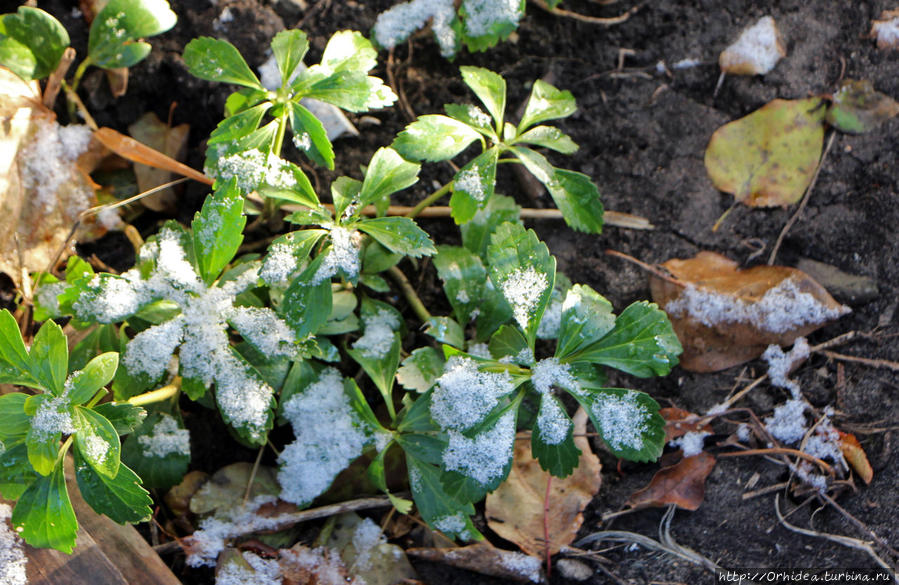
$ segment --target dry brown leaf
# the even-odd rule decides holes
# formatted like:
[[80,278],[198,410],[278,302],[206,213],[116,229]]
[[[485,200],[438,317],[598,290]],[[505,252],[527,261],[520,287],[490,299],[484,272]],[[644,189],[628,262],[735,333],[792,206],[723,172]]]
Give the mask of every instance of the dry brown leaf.
[[[184,158],[189,130],[189,124],[181,124],[172,128],[158,119],[155,113],[148,112],[128,127],[129,132],[132,137],[143,144],[177,160]],[[134,170],[140,191],[143,192],[168,182],[172,180],[172,171],[156,168],[142,164],[135,163]],[[152,210],[170,212],[175,210],[177,195],[171,187],[141,199],[141,203]]]
[[650,278],[653,300],[668,313],[675,331],[684,349],[679,364],[685,369],[696,372],[714,372],[757,358],[771,344],[785,346],[849,312],[849,308],[839,304],[813,279],[797,269],[780,266],[760,266],[740,271],[736,263],[716,253],[700,252],[696,257],[686,260],[672,259],[662,265],[680,284],[654,276]]
[[512,551],[498,549],[488,542],[483,541],[476,544],[455,548],[414,548],[406,551],[409,556],[432,562],[437,562],[491,576],[515,581],[540,583],[545,582],[540,558]]
[[283,585],[353,585],[360,582],[356,579],[350,576],[340,556],[336,551],[323,547],[312,549],[302,544],[298,544],[289,549],[281,550],[279,558]]
[[707,423],[701,424],[697,421],[701,418],[695,414],[676,407],[660,408],[659,414],[665,419],[665,443],[691,432],[711,432],[711,426]]
[[[544,556],[544,504],[548,475],[531,455],[530,440],[516,440],[513,465],[508,478],[497,490],[486,497],[486,515],[489,527],[500,536],[516,544],[526,553],[537,556]],[[575,443],[581,451],[579,465],[571,475],[562,479],[553,477],[549,497],[549,527],[550,553],[554,554],[574,540],[583,520],[582,511],[598,492],[601,482],[599,458],[591,452],[587,438],[583,436],[586,426],[586,415],[580,408],[574,418]]]
[[126,66],[121,68],[107,69],[105,71],[111,94],[116,98],[124,96],[127,91],[129,76],[129,70]]
[[877,49],[888,50],[894,50],[899,49],[899,36],[896,31],[899,29],[899,9],[881,11],[880,20],[873,21],[870,36],[877,39]]
[[684,458],[675,465],[664,468],[657,472],[647,486],[633,493],[628,501],[628,505],[633,508],[652,507],[664,507],[673,503],[683,509],[692,511],[698,509],[703,500],[705,491],[705,482],[715,465],[715,457],[708,453],[702,452],[694,456]]
[[850,433],[844,433],[838,430],[840,437],[840,445],[841,451],[847,462],[866,484],[870,484],[873,478],[873,469],[868,460],[865,452],[856,437]]
[[405,552],[397,545],[384,542],[377,538],[380,533],[380,528],[370,520],[364,520],[356,513],[347,513],[337,517],[330,536],[325,544],[328,548],[338,551],[351,576],[361,579],[368,585],[392,585],[417,576],[416,572],[409,562]]

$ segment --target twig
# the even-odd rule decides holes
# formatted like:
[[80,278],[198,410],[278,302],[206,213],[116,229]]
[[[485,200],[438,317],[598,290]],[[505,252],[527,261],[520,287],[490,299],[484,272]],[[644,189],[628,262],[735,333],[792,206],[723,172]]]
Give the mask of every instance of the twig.
[[98,127],[95,121],[78,95],[69,85],[62,81],[62,87],[65,89],[67,98],[69,99],[71,103],[74,103],[85,122],[95,133]]
[[768,265],[773,265],[780,247],[786,235],[800,217],[810,198],[810,196],[815,186],[828,153],[832,146],[836,135],[836,131],[832,130],[826,146],[820,158],[814,174],[796,211],[791,217],[780,233],[771,252],[768,261]]
[[822,497],[833,507],[860,530],[865,533],[874,540],[887,551],[895,557],[899,557],[899,552],[863,523],[837,503],[832,497],[823,492]]
[[419,318],[424,322],[431,320],[431,315],[420,299],[417,293],[407,278],[398,267],[393,266],[388,269],[388,272],[400,288],[410,306]]
[[262,445],[259,449],[248,480],[243,499],[243,505],[246,505],[249,499],[252,489],[261,461],[262,456],[266,445]]
[[745,501],[763,495],[774,492],[776,492],[789,486],[789,482],[783,482],[752,491],[743,493],[741,499]]
[[641,6],[637,5],[616,17],[604,18],[588,16],[558,8],[552,8],[543,0],[530,0],[535,4],[542,9],[556,16],[571,18],[583,22],[607,26],[615,25],[625,22],[634,14],[639,10]]
[[854,356],[827,351],[821,351],[820,353],[829,358],[844,361],[858,363],[872,367],[889,369],[895,371],[899,371],[899,362],[895,362],[881,359],[873,359]]
[[667,274],[657,267],[644,262],[624,253],[613,250],[606,250],[604,254],[626,260],[640,267],[660,279],[680,287],[685,287],[687,284]]
[[57,67],[48,79],[43,96],[43,104],[48,108],[52,109],[63,83],[65,75],[70,67],[75,58],[76,54],[75,50],[71,47],[67,47],[64,51]]
[[779,454],[799,457],[817,465],[825,471],[832,477],[836,474],[831,466],[822,460],[807,453],[795,449],[780,447],[772,447],[763,449],[750,449],[743,451],[730,452],[718,454],[718,458],[757,455],[772,455]]

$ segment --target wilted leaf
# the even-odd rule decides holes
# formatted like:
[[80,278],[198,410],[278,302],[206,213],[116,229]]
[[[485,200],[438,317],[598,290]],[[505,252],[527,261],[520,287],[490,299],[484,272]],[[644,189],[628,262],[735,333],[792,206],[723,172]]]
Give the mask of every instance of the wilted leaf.
[[[489,527],[503,538],[515,543],[526,553],[540,557],[544,555],[544,502],[549,474],[542,470],[538,461],[531,457],[530,440],[516,440],[513,465],[507,480],[494,492],[486,497],[486,515]],[[582,511],[598,492],[601,483],[599,458],[591,452],[588,440],[583,436],[587,418],[583,410],[579,410],[574,418],[575,443],[581,452],[578,466],[571,475],[563,479],[553,478],[549,498],[550,513],[548,517],[550,545],[550,554],[555,554],[563,547],[573,542],[583,521]]]
[[789,205],[799,200],[813,177],[822,151],[824,131],[823,119],[825,114],[821,98],[809,98],[802,100],[774,100],[751,114],[721,127],[713,134],[705,154],[705,165],[711,180],[718,189],[734,194],[736,200],[750,206],[768,207]]
[[645,507],[664,507],[673,503],[684,510],[697,510],[704,498],[705,488],[705,481],[715,465],[715,457],[708,453],[703,452],[694,456],[684,458],[675,465],[663,468],[655,474],[649,485],[636,492],[629,498],[628,503],[632,508]]
[[380,527],[368,518],[364,520],[355,513],[348,513],[337,518],[332,533],[325,546],[338,552],[351,575],[362,580],[369,585],[392,585],[406,579],[416,578],[417,574],[409,562],[404,552],[399,546],[387,543],[380,533]]
[[[188,135],[190,128],[188,124],[183,124],[173,127],[159,120],[155,113],[148,112],[128,127],[130,135],[136,140],[177,160],[183,160],[185,154]],[[172,180],[172,173],[168,170],[150,167],[143,164],[135,163],[134,170],[140,191],[142,192],[163,184]],[[176,200],[176,195],[171,187],[141,199],[141,203],[152,210],[170,212],[175,210]]]
[[797,337],[806,335],[848,312],[849,308],[839,304],[813,279],[797,269],[780,266],[760,266],[738,271],[736,263],[716,253],[700,252],[696,257],[686,260],[673,259],[662,264],[681,284],[652,277],[650,283],[653,298],[669,315],[675,332],[685,349],[680,359],[681,366],[690,371],[701,372],[718,371],[759,357],[768,345],[790,346]]
[[865,133],[871,131],[884,121],[899,114],[899,104],[889,96],[876,91],[869,80],[844,80],[840,88],[833,96],[833,101],[826,114],[826,121],[840,131],[853,134]]
[[866,484],[870,484],[873,478],[873,469],[870,464],[864,451],[854,434],[839,432],[840,437],[840,448],[843,455],[847,462]]
[[699,416],[679,408],[673,407],[669,407],[660,409],[659,413],[665,420],[665,443],[691,432],[712,432],[709,423],[699,424]]
[[779,60],[786,55],[786,50],[775,22],[771,16],[765,16],[752,26],[744,29],[736,42],[726,48],[719,56],[719,64],[723,72],[738,75],[763,75],[771,71]]
[[[252,472],[253,464],[245,462],[239,462],[224,467],[215,472],[190,500],[190,511],[196,514],[204,514],[218,510],[227,510],[238,507],[242,504],[248,483]],[[275,469],[263,466],[257,469],[250,494],[250,499],[263,495],[279,495],[281,490],[277,482]]]
[[178,517],[187,515],[190,511],[189,503],[191,499],[196,493],[209,479],[209,474],[202,471],[195,470],[187,473],[179,484],[173,487],[165,494],[164,499],[170,510]]
[[463,547],[453,548],[414,548],[407,551],[410,556],[432,562],[440,562],[454,567],[468,570],[502,579],[524,582],[543,583],[545,579],[542,570],[540,558],[512,551],[498,549],[488,542],[484,541],[479,543]]
[[358,585],[359,581],[349,576],[345,566],[339,555],[333,550],[323,547],[312,549],[300,543],[291,548],[280,551],[280,562],[283,585]]

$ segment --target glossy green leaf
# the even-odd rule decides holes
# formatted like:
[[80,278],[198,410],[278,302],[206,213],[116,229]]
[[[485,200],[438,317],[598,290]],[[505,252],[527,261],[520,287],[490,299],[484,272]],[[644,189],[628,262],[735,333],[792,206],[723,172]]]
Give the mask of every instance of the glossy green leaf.
[[362,263],[362,272],[368,274],[377,274],[382,272],[397,264],[404,257],[400,254],[391,252],[377,241],[372,239],[364,249]]
[[558,209],[562,212],[565,222],[573,229],[584,232],[597,234],[602,232],[604,210],[598,189],[591,179],[586,175],[577,172],[561,169],[555,169],[554,181],[547,185],[549,191]]
[[[122,445],[121,457],[123,464],[119,469],[129,467],[142,479],[144,487],[156,489],[167,489],[180,482],[187,472],[191,458],[190,453],[181,451],[179,445],[186,431],[179,415],[173,416],[157,412],[148,416],[142,425],[126,438]],[[160,447],[150,447],[157,444]]]
[[827,110],[826,119],[827,123],[844,133],[857,134],[870,132],[883,122],[899,114],[899,104],[890,97],[875,90],[871,82],[867,80],[858,81],[847,79],[842,82],[840,88],[833,96],[832,102]]
[[199,37],[190,41],[184,49],[183,58],[190,73],[197,77],[210,81],[235,84],[255,89],[264,90],[263,86],[234,45],[227,41],[208,37]]
[[[390,106],[396,101],[397,97],[389,87],[378,77],[367,76],[363,73],[351,71],[345,71],[332,74],[309,85],[308,89],[302,90],[301,96],[317,99],[351,112],[361,112]],[[310,77],[322,73],[322,67],[317,65],[306,70]]]
[[513,310],[500,291],[494,287],[492,282],[489,278],[485,280],[479,310],[475,320],[476,328],[475,340],[479,342],[485,341],[502,325],[510,321],[513,317]]
[[529,148],[521,146],[516,146],[511,148],[512,151],[520,161],[524,164],[525,168],[543,184],[548,187],[554,183],[555,179],[556,170],[544,156]]
[[[493,9],[490,4],[483,4],[466,2],[460,5],[459,14],[462,20],[468,20],[469,16],[477,23],[471,31],[467,23],[459,28],[462,41],[470,52],[485,51],[493,47],[502,40],[506,39],[518,28],[518,24],[525,11],[525,0],[504,0],[503,9]],[[469,34],[474,32],[478,34]]]
[[98,414],[109,420],[112,424],[117,434],[121,435],[125,435],[130,433],[142,425],[148,413],[141,407],[130,404],[126,402],[106,402],[92,408]]
[[[567,477],[578,465],[581,452],[574,443],[573,434],[573,425],[565,412],[563,403],[556,397],[551,394],[544,394],[541,398],[540,410],[531,437],[532,456],[537,459],[542,469],[559,478]],[[547,432],[541,424],[543,420],[541,416],[544,408],[557,416],[561,412],[569,424],[567,433],[562,441],[556,441],[554,436],[552,441],[547,441]],[[546,425],[563,423],[551,416],[547,416],[548,423],[543,423]]]
[[418,118],[404,129],[394,140],[390,146],[407,159],[419,161],[441,161],[454,158],[480,137],[479,133],[464,123],[449,117],[440,115],[425,115]]
[[506,103],[506,81],[499,75],[484,68],[464,66],[459,68],[464,81],[482,102],[496,122],[496,127],[502,127]]
[[53,548],[71,555],[74,548],[78,525],[68,494],[61,461],[49,474],[34,481],[20,496],[13,511],[11,521],[14,528],[29,545],[36,548]]
[[298,338],[303,338],[317,331],[327,320],[331,312],[332,300],[331,283],[329,278],[314,282],[315,275],[324,259],[324,254],[320,254],[290,285],[284,293],[281,305],[281,310],[285,319],[294,330]]
[[376,292],[383,293],[388,293],[391,289],[390,284],[382,277],[380,275],[363,273],[359,277],[359,283]]
[[363,336],[354,342],[347,352],[365,371],[387,401],[390,400],[393,383],[400,359],[401,340],[399,329],[403,321],[401,314],[393,307],[379,301],[363,298],[360,312],[363,325]]
[[471,221],[477,211],[484,206],[494,194],[497,162],[500,150],[496,147],[489,149],[468,163],[455,175],[452,185],[452,196],[450,200],[451,214],[457,224],[461,224]]
[[451,538],[459,538],[465,540],[481,540],[483,537],[472,524],[470,517],[475,511],[472,503],[456,501],[444,488],[441,478],[445,475],[438,467],[422,461],[407,453],[406,462],[410,477],[410,486],[417,510],[424,520]]
[[149,494],[141,485],[141,478],[125,465],[121,465],[116,476],[112,478],[97,473],[76,450],[74,460],[76,479],[83,499],[99,514],[103,514],[120,524],[145,522],[151,518],[153,501]]
[[95,17],[90,28],[88,48],[88,55],[91,63],[104,68],[130,67],[145,58],[151,49],[150,45],[140,39],[157,35],[167,31],[174,27],[177,17],[166,0],[110,0]]
[[355,218],[359,215],[360,210],[358,205],[351,207],[354,203],[358,201],[360,192],[362,187],[362,182],[345,176],[340,176],[331,183],[331,190],[332,200],[334,204],[334,216],[340,218],[343,224]]
[[637,462],[654,461],[660,456],[665,444],[664,420],[659,413],[659,406],[647,393],[621,388],[604,388],[597,391],[571,393],[587,412],[607,447],[618,457]]
[[568,356],[565,362],[585,362],[609,366],[639,377],[661,376],[667,375],[678,362],[678,357],[683,350],[666,314],[653,303],[641,301],[630,305],[617,317],[614,328],[598,341]]
[[258,129],[265,114],[272,106],[272,102],[264,102],[234,114],[223,119],[212,132],[207,142],[208,147],[207,154],[211,150],[215,152],[220,148],[216,145],[232,143],[243,138]]
[[119,470],[121,447],[118,434],[112,423],[101,415],[92,410],[79,406],[75,406],[73,414],[73,421],[75,428],[75,445],[77,450],[93,469],[109,478],[115,478]]
[[543,121],[568,117],[576,111],[575,99],[569,91],[561,91],[548,83],[538,79],[534,84],[524,114],[518,127],[519,132]]
[[233,179],[219,185],[213,194],[206,198],[200,211],[196,213],[191,225],[194,251],[199,274],[207,285],[211,285],[219,276],[227,264],[233,259],[243,240],[243,229],[246,223],[246,217],[243,212],[244,200],[236,185],[236,180]]
[[421,229],[411,218],[397,216],[365,219],[356,224],[357,229],[368,234],[386,248],[392,252],[416,258],[435,254],[437,251],[428,234]]
[[115,326],[111,324],[105,324],[92,327],[88,334],[71,348],[69,359],[69,369],[75,371],[83,369],[91,359],[102,353],[113,352],[118,352],[122,349]]
[[484,296],[484,288],[486,281],[486,271],[479,257],[464,248],[453,246],[439,246],[437,255],[433,259],[438,275],[443,282],[444,291],[453,309],[454,314],[458,323],[465,324],[469,322],[476,311],[480,312]]
[[737,201],[753,207],[785,206],[797,202],[802,196],[814,176],[823,147],[825,109],[819,97],[800,100],[774,100],[749,115],[721,127],[712,136],[705,153],[705,166],[711,180],[717,189],[734,194]]
[[288,84],[293,76],[296,69],[301,63],[309,48],[307,36],[303,31],[297,29],[280,31],[273,38],[271,44],[272,52],[275,57],[283,84]]
[[533,360],[533,355],[530,351],[527,340],[518,328],[508,325],[503,325],[492,335],[488,344],[490,355],[497,360],[511,358],[514,363],[519,363],[525,360],[519,360],[519,356],[527,355],[529,359],[524,365],[529,365]]
[[465,343],[464,331],[460,324],[450,317],[442,316],[433,316],[425,322],[425,333],[431,336],[437,341],[458,348],[464,347]]
[[444,109],[449,117],[464,124],[476,130],[481,134],[492,139],[496,142],[497,138],[496,132],[491,123],[492,121],[491,117],[477,106],[470,104],[445,104]]
[[566,294],[562,307],[562,312],[555,357],[564,358],[598,341],[614,328],[616,321],[611,303],[587,285],[574,285]]
[[62,24],[55,18],[43,10],[28,6],[19,6],[16,13],[4,14],[0,20],[0,64],[7,67],[26,81],[47,78],[57,67],[64,51],[69,45],[69,36]]
[[436,379],[442,375],[445,361],[439,351],[431,347],[422,347],[413,351],[402,363],[397,372],[397,380],[405,389],[423,393],[435,385]]
[[308,156],[314,162],[329,169],[333,170],[335,157],[332,144],[328,138],[326,130],[319,119],[299,102],[291,101],[289,105],[289,117],[291,128],[294,134],[293,144]]
[[370,204],[378,205],[384,201],[389,202],[390,195],[414,184],[418,181],[418,175],[421,165],[404,160],[394,149],[385,147],[377,150],[373,156],[367,168],[360,194],[360,201],[359,205],[363,207]]
[[106,352],[95,357],[81,370],[74,373],[71,378],[71,385],[68,393],[68,397],[71,403],[77,405],[87,402],[101,389],[113,380],[119,363],[119,354],[115,352]]
[[390,442],[387,447],[379,451],[367,469],[366,474],[379,489],[389,496],[391,503],[398,512],[402,514],[410,514],[414,502],[397,496],[389,491],[387,484],[385,468],[385,457],[391,445]]
[[30,427],[30,418],[25,412],[25,405],[28,395],[18,392],[11,392],[0,396],[0,444],[4,444],[23,439],[26,435]]
[[374,68],[377,62],[377,52],[373,47],[370,41],[357,31],[343,30],[334,33],[328,41],[322,56],[321,65],[335,72],[349,71],[366,72]]
[[271,285],[286,285],[294,274],[307,260],[314,247],[328,232],[321,229],[300,230],[281,235],[272,241],[267,254],[263,259],[260,276],[264,281]]
[[18,324],[13,316],[6,308],[0,311],[0,363],[4,364],[13,370],[25,374],[31,370],[31,363]]
[[482,258],[486,258],[486,254],[491,236],[498,226],[506,222],[518,222],[521,209],[511,197],[496,194],[487,201],[486,206],[477,211],[471,221],[460,226],[463,244],[466,248]]
[[8,500],[17,500],[26,489],[36,480],[40,477],[34,470],[29,460],[26,445],[22,443],[14,444],[10,443],[5,445],[5,450],[0,453],[0,496]]
[[566,134],[554,127],[542,125],[528,130],[516,138],[515,142],[547,148],[563,154],[572,154],[578,150],[578,145]]
[[31,375],[47,389],[57,396],[62,394],[68,371],[68,352],[67,339],[60,326],[52,321],[46,321],[34,338],[29,355],[29,368]]

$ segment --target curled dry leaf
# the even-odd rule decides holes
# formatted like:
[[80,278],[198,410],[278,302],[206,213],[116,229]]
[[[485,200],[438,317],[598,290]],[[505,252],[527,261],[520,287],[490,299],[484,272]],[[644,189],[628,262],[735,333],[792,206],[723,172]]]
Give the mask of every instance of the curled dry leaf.
[[633,508],[652,507],[664,507],[673,503],[683,509],[692,511],[698,509],[704,498],[706,479],[716,464],[716,458],[709,453],[703,452],[697,455],[681,459],[677,464],[663,468],[657,472],[647,486],[633,493],[628,501],[628,505]]
[[798,201],[813,178],[823,147],[825,109],[821,97],[798,100],[774,100],[752,113],[717,129],[711,138],[705,154],[705,164],[708,175],[717,189],[734,194],[737,201],[753,207],[785,206]]
[[845,433],[838,431],[840,436],[840,448],[843,455],[847,462],[866,484],[870,484],[873,478],[873,469],[868,460],[865,452],[856,437],[850,433]]
[[736,75],[763,75],[771,71],[779,60],[786,55],[786,50],[775,21],[771,16],[765,16],[752,26],[744,29],[736,42],[726,48],[719,56],[719,66],[723,72]]
[[899,9],[893,10],[886,10],[881,13],[880,19],[872,22],[871,36],[876,39],[878,49],[887,50],[894,50],[899,49]]
[[410,549],[406,552],[413,557],[433,562],[440,562],[456,567],[499,578],[522,582],[543,583],[545,579],[542,570],[540,558],[516,552],[499,549],[488,542],[484,541],[476,544],[457,548],[418,548]]
[[[544,555],[544,504],[548,475],[531,455],[530,440],[517,440],[515,444],[514,461],[509,477],[497,490],[486,497],[486,515],[489,527],[500,536],[516,544],[529,555],[540,556]],[[591,452],[588,440],[583,436],[586,426],[586,414],[579,409],[574,418],[575,443],[581,451],[578,468],[571,475],[562,479],[553,477],[549,497],[549,524],[550,553],[554,554],[574,540],[583,520],[582,511],[598,492],[601,482],[599,458]]]
[[844,80],[840,88],[833,96],[832,106],[827,110],[826,121],[840,131],[848,133],[857,134],[869,132],[886,120],[899,114],[899,104],[889,96],[876,91],[869,80]]
[[[183,160],[189,131],[189,124],[183,124],[173,127],[159,120],[155,113],[148,112],[128,127],[129,132],[134,139],[176,160]],[[135,163],[134,170],[140,191],[143,192],[168,182],[172,180],[172,171]],[[176,206],[176,194],[171,187],[141,199],[141,203],[148,208],[155,211],[174,211]]]
[[[253,471],[253,464],[245,462],[239,462],[224,467],[215,472],[196,492],[190,499],[190,511],[196,514],[205,514],[221,510],[227,510],[240,506],[243,502],[247,486]],[[281,491],[276,479],[276,472],[272,467],[260,466],[255,473],[249,499],[265,495],[277,496]]]
[[700,417],[695,414],[676,407],[661,408],[659,413],[665,420],[665,443],[691,432],[704,432],[711,433],[711,426],[707,423],[699,423]]
[[679,362],[684,369],[696,372],[714,372],[758,358],[769,345],[790,346],[799,336],[805,336],[833,320],[849,312],[849,308],[839,304],[813,279],[797,269],[780,266],[760,266],[740,271],[736,263],[716,253],[701,252],[695,257],[687,260],[673,259],[663,264],[679,283],[671,282],[652,275],[650,282],[653,300],[669,314],[674,330],[685,350]]

